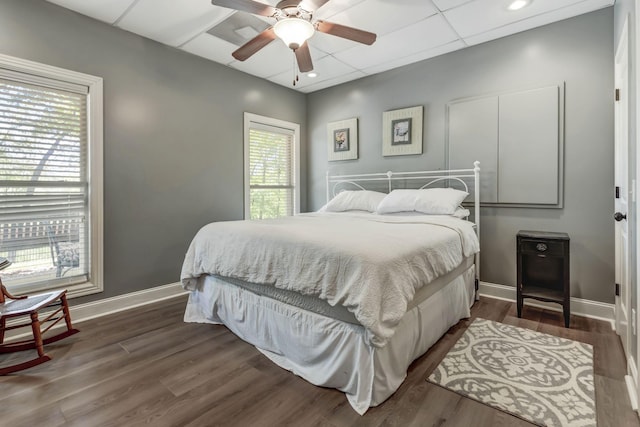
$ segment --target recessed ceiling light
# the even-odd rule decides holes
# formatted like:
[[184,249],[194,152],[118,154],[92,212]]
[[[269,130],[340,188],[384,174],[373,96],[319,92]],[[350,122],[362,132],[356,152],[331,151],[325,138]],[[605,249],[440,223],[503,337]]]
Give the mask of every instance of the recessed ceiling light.
[[523,8],[531,3],[531,0],[514,0],[509,4],[508,8],[510,11],[514,11],[519,10]]
[[312,78],[313,78],[317,77],[317,73],[313,72],[311,72],[307,74],[307,77]]

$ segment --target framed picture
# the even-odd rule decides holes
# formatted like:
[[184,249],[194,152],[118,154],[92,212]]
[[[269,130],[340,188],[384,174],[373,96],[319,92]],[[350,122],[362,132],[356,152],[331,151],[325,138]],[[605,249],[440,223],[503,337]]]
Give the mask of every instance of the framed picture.
[[357,118],[354,118],[345,120],[333,122],[327,124],[328,147],[328,161],[350,160],[358,158],[358,139]]
[[406,118],[404,119],[400,119],[392,120],[391,127],[392,132],[391,139],[391,145],[411,144],[411,126],[412,118]]
[[414,107],[389,111],[383,113],[383,156],[405,155],[422,154],[423,106]]
[[333,130],[333,152],[349,151],[350,143],[350,138],[349,140],[350,132],[350,128],[339,129]]

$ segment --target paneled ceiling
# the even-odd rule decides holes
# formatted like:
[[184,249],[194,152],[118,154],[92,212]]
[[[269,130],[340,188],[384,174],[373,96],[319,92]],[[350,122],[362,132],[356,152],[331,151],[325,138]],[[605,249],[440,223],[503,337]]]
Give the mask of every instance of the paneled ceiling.
[[[294,58],[292,51],[277,39],[243,62],[235,60],[231,55],[238,47],[261,31],[261,26],[269,26],[275,22],[274,18],[260,17],[213,5],[210,0],[47,0],[53,3],[123,29],[239,70],[306,93],[322,89],[526,30],[613,5],[616,0],[533,0],[524,8],[513,12],[507,8],[514,0],[331,0],[317,10],[312,17],[373,32],[378,36],[376,42],[370,46],[318,32],[308,41],[317,77],[301,74],[296,86],[292,86]],[[279,0],[257,0],[275,7]]]

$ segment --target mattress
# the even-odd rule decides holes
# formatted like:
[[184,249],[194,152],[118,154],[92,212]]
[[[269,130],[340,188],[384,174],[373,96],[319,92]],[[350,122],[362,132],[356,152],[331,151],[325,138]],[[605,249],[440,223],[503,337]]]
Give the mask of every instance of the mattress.
[[[332,305],[324,300],[292,291],[248,282],[233,278],[226,278],[218,276],[213,276],[218,280],[222,280],[244,289],[258,295],[266,297],[328,317],[345,322],[355,324],[360,324],[352,312],[345,307],[340,305]],[[418,305],[472,266],[474,262],[474,257],[472,256],[464,259],[462,263],[452,271],[437,278],[427,285],[423,286],[417,291],[412,300],[408,303],[407,311]]]

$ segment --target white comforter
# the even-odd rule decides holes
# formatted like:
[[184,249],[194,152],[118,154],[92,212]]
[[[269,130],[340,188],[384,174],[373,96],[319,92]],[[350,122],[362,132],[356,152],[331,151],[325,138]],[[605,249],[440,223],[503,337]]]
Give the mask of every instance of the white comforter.
[[195,236],[187,252],[181,274],[184,289],[195,290],[198,276],[209,274],[235,278],[294,291],[324,299],[332,305],[344,305],[366,329],[369,342],[378,348],[385,345],[403,316],[417,289],[458,266],[463,259],[479,251],[479,243],[471,223],[460,219],[446,217],[414,216],[403,217],[366,214],[329,213],[312,213],[272,220],[216,222],[206,225]]

